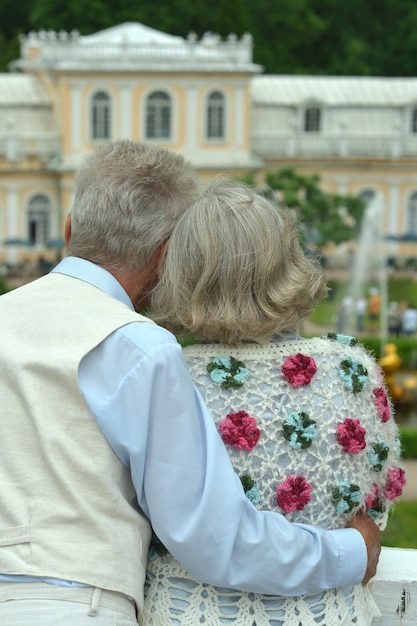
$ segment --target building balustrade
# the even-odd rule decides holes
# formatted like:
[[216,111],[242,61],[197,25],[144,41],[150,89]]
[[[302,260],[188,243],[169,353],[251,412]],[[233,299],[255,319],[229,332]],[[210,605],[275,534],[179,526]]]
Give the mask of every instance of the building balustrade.
[[368,133],[342,135],[338,133],[297,133],[271,133],[266,136],[259,134],[252,134],[251,144],[253,153],[265,159],[287,157],[304,157],[373,158],[415,158],[417,154],[417,135],[401,133],[395,134],[374,134]]
[[[417,135],[385,135],[365,134],[342,137],[338,134],[324,133],[317,134],[301,133],[279,134],[266,136],[252,135],[252,153],[264,159],[285,158],[308,158],[312,157],[331,158],[372,158],[379,159],[406,158],[417,158]],[[57,134],[52,132],[22,132],[16,133],[0,132],[0,156],[10,161],[18,161],[28,157],[37,157],[43,160],[47,160],[59,154],[59,138]]]
[[36,133],[31,132],[15,134],[9,133],[0,133],[0,156],[11,162],[21,161],[30,157],[38,158],[42,161],[46,161],[60,154],[59,145],[59,138],[57,134],[48,132]]
[[26,37],[21,35],[20,42],[25,66],[36,65],[53,66],[62,63],[76,63],[104,61],[133,61],[137,62],[144,60],[157,62],[163,60],[191,62],[196,60],[199,64],[218,62],[223,64],[229,62],[238,66],[252,63],[252,37],[246,33],[240,40],[234,35],[229,35],[228,40],[222,40],[216,35],[205,36],[200,41],[192,32],[187,39],[176,42],[136,42],[128,40],[111,42],[89,41],[82,38],[76,33],[57,33],[46,31],[41,31],[37,33],[31,33]]

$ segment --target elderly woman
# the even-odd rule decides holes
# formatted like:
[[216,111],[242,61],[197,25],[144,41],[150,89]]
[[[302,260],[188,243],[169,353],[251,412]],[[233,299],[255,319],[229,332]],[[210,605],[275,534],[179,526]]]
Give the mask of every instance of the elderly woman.
[[[183,349],[194,380],[211,412],[248,498],[258,508],[279,512],[295,523],[313,524],[325,528],[343,528],[356,512],[365,510],[383,530],[393,500],[401,494],[405,474],[399,461],[398,432],[377,362],[351,337],[340,335],[306,339],[296,334],[300,326],[327,291],[322,273],[316,261],[302,253],[297,226],[290,212],[273,204],[242,183],[215,180],[181,219],[171,236],[161,281],[153,296],[153,318],[181,337],[193,336],[201,342]],[[368,626],[378,611],[368,587],[335,588],[319,594],[296,597],[274,597],[215,587],[193,580],[156,539],[149,564],[144,619],[149,626],[181,625],[294,626],[313,624]]]

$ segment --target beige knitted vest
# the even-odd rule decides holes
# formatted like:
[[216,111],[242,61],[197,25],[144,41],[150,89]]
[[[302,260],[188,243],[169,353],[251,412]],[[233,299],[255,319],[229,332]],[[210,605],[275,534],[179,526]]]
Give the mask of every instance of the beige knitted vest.
[[66,579],[120,592],[133,597],[140,608],[143,604],[144,571],[150,535],[149,523],[139,509],[129,470],[124,466],[108,444],[80,393],[77,374],[82,358],[116,329],[130,322],[149,322],[131,309],[88,283],[55,272],[0,298],[0,326],[1,330],[0,359],[0,446],[0,573]]

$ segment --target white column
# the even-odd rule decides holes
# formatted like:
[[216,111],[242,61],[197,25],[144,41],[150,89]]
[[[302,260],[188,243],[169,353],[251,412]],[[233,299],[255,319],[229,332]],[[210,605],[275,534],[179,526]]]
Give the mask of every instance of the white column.
[[398,223],[400,203],[399,186],[399,179],[389,179],[389,189],[388,212],[388,217],[387,232],[390,234],[397,234],[399,229],[399,223]]
[[130,85],[121,85],[120,112],[120,117],[121,121],[120,130],[120,139],[132,139],[132,98],[131,89]]
[[7,232],[6,237],[19,236],[21,235],[18,231],[18,211],[17,196],[18,198],[17,189],[15,186],[8,186],[7,191],[7,198],[6,202],[7,210],[7,223],[6,228]]
[[[400,215],[400,204],[399,183],[399,179],[389,179],[389,192],[387,202],[387,223],[383,223],[383,234],[397,235],[402,233],[404,230],[401,226],[400,219],[405,217],[404,215]],[[391,256],[395,257],[398,253],[399,246],[397,241],[388,241],[386,244],[387,256]]]
[[[24,238],[25,233],[19,233],[19,223],[18,198],[17,187],[10,185],[7,189],[6,206],[7,206],[6,229],[5,239],[12,237],[20,237]],[[17,262],[18,258],[18,249],[14,246],[7,246],[7,262],[13,264]]]
[[81,147],[82,143],[81,138],[82,125],[81,104],[81,89],[79,85],[72,85],[71,90],[71,105],[72,119],[71,134],[72,152],[76,154],[81,154]]
[[235,105],[236,109],[235,122],[235,147],[238,149],[243,149],[244,135],[243,131],[246,126],[244,123],[244,89],[240,86],[235,86]]
[[[186,109],[185,114],[186,118],[185,141],[184,151],[185,151],[191,160],[193,160],[193,156],[198,152],[198,139],[205,130],[199,127],[198,116],[198,111],[197,90],[196,86],[191,83],[187,85],[186,100]],[[205,117],[203,113],[203,125]]]

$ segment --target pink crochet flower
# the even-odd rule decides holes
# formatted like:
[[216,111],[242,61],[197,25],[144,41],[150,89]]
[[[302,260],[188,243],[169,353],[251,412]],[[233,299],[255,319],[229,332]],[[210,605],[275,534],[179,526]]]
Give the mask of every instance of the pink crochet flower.
[[369,509],[373,508],[377,506],[379,502],[379,489],[377,485],[375,484],[374,483],[369,494],[367,495],[366,500],[366,508]]
[[288,476],[277,488],[277,505],[286,513],[290,513],[296,510],[302,511],[311,499],[312,485],[308,483],[303,476]]
[[233,446],[239,450],[245,450],[250,451],[254,448],[258,441],[260,436],[260,431],[256,425],[256,419],[252,417],[245,411],[240,411],[234,414],[228,414],[224,420],[219,425],[219,430],[224,441],[224,442]]
[[317,367],[313,358],[299,353],[296,355],[287,357],[282,367],[283,374],[286,379],[293,387],[297,387],[309,384],[317,371]]
[[378,414],[382,421],[385,422],[389,421],[391,417],[391,414],[388,399],[385,391],[383,387],[379,387],[373,390],[374,397],[373,401],[377,409]]
[[357,454],[366,447],[365,435],[367,431],[361,425],[359,419],[346,418],[343,423],[339,423],[337,427],[337,441],[343,448],[346,453]]
[[404,469],[398,467],[388,470],[388,477],[384,489],[384,493],[387,498],[392,501],[399,497],[402,493],[403,488],[406,483],[405,473]]

